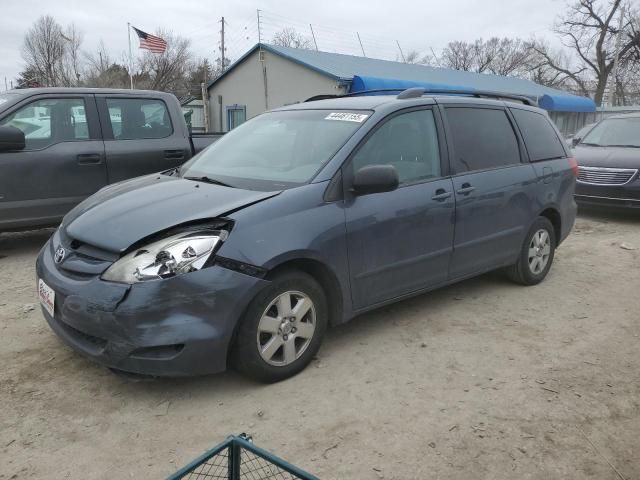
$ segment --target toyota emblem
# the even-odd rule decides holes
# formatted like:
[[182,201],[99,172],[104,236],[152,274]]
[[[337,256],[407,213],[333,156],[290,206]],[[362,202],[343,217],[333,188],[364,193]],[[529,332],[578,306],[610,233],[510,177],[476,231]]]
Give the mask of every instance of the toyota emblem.
[[56,250],[54,256],[54,260],[56,264],[58,264],[62,262],[65,257],[66,253],[65,249],[63,247],[59,246]]

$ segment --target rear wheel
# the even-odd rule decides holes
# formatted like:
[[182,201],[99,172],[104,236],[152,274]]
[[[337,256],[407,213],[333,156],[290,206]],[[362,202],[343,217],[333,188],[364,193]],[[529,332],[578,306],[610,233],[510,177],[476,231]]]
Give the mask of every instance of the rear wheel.
[[556,244],[555,231],[550,221],[544,217],[538,217],[531,227],[526,237],[517,262],[506,270],[509,277],[514,281],[523,285],[534,285],[540,283],[546,276],[552,264],[554,257]]
[[271,280],[271,284],[257,295],[251,302],[239,327],[232,355],[233,364],[241,373],[263,382],[276,382],[297,374],[306,367],[318,350],[327,327],[328,313],[325,294],[319,284],[306,273],[292,270],[277,275]]

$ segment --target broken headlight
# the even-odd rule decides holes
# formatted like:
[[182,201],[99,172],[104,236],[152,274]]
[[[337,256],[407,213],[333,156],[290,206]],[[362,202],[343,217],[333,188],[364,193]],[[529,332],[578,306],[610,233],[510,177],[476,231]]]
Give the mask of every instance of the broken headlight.
[[228,234],[224,229],[217,231],[194,231],[177,234],[135,249],[112,264],[102,275],[102,279],[109,281],[129,283],[134,283],[161,279],[201,269],[205,264],[218,245],[226,239]]

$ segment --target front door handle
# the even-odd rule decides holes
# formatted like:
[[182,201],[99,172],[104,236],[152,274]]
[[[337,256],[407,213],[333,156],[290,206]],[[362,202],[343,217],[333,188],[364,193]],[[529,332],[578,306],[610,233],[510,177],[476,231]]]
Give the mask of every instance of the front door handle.
[[451,197],[452,193],[440,188],[441,189],[437,189],[435,193],[432,197],[433,200],[438,201],[443,201]]
[[102,155],[98,154],[78,154],[77,157],[77,163],[80,165],[91,165],[100,164],[102,161]]
[[184,150],[165,150],[164,153],[164,158],[168,160],[183,160],[185,156],[185,154]]
[[472,186],[468,183],[462,183],[461,188],[457,190],[457,193],[461,195],[467,195],[474,191],[475,187]]

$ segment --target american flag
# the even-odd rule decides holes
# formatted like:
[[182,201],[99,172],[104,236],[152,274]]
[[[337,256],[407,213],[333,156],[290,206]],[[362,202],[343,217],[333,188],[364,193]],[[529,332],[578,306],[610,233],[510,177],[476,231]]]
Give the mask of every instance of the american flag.
[[152,52],[161,54],[165,52],[167,47],[167,42],[163,39],[159,37],[149,34],[134,27],[132,27],[138,36],[139,38],[139,49],[146,49]]

